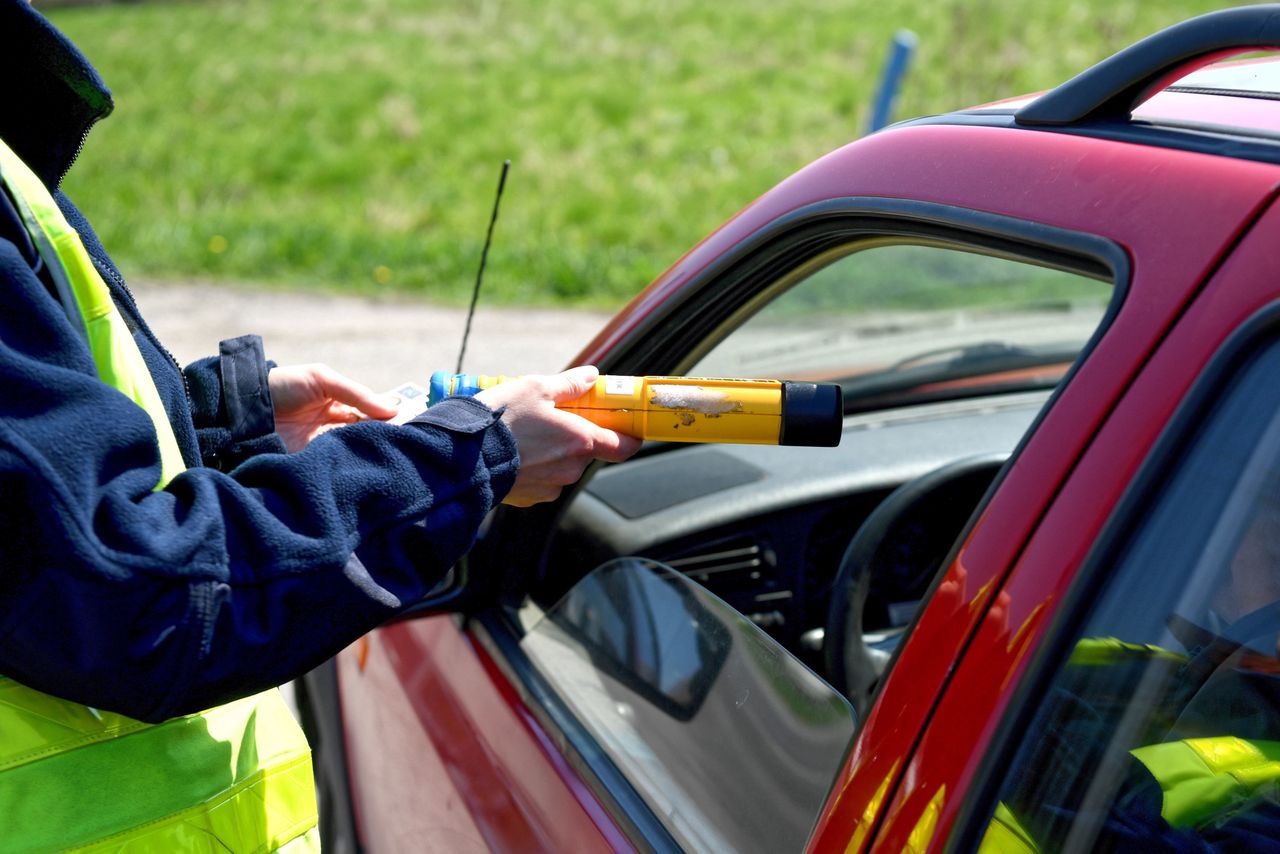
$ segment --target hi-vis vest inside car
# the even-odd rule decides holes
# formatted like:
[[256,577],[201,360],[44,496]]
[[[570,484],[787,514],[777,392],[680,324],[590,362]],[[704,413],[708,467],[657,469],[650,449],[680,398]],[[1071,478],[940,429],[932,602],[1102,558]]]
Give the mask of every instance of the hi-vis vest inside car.
[[[319,849],[313,778],[308,743],[275,689],[209,711],[153,725],[52,697],[0,676],[0,851],[225,852],[314,851]],[[184,469],[181,454],[154,384],[136,344],[76,232],[68,224],[46,188],[4,142],[0,140],[0,182],[12,198],[73,322],[82,323],[101,380],[133,399],[153,420],[163,463],[159,489]]]
[[[1195,830],[1222,824],[1238,813],[1275,799],[1274,793],[1280,785],[1280,741],[1247,739],[1227,734],[1150,744],[1129,750],[1128,754],[1148,771],[1161,789],[1160,815],[1172,829]],[[1129,643],[1115,638],[1084,638],[1077,642],[1069,661],[1069,667],[1112,667],[1131,661],[1163,659],[1177,664],[1188,664],[1189,656],[1148,644]],[[1006,803],[998,803],[978,849],[979,854],[1035,854],[1060,848],[1062,840],[1038,840]]]

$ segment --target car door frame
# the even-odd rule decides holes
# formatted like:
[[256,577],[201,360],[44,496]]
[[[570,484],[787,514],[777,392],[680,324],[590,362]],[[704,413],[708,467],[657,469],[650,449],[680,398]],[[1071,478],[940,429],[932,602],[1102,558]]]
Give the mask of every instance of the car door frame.
[[988,611],[928,721],[928,728],[903,768],[913,784],[892,792],[871,847],[891,851],[910,840],[919,847],[974,847],[985,831],[1000,781],[1021,727],[1036,707],[1062,656],[1063,647],[1079,629],[1106,563],[1134,517],[1149,499],[1150,484],[1168,465],[1168,449],[1183,440],[1220,377],[1221,366],[1243,344],[1257,339],[1257,327],[1280,301],[1280,285],[1269,272],[1280,268],[1280,203],[1272,203],[1253,219],[1191,303],[1155,347],[1064,482],[1000,588],[1001,608]]

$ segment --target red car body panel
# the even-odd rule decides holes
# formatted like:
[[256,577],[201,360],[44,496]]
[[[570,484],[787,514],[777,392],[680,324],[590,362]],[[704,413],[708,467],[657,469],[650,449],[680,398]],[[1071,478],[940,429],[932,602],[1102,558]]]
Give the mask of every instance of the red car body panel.
[[[1151,148],[1069,135],[1003,128],[924,126],[893,129],[847,145],[820,159],[766,193],[690,251],[633,300],[583,350],[575,361],[588,364],[603,359],[654,313],[674,303],[693,277],[781,216],[829,199],[864,197],[912,199],[1013,216],[1068,229],[1096,232],[1100,223],[1113,224],[1120,233],[1112,236],[1124,245],[1131,230],[1154,232],[1144,245],[1158,241],[1161,235],[1196,230],[1200,217],[1235,216],[1238,203],[1232,188],[1246,186],[1269,169],[1266,165],[1166,150],[1153,157]],[[1189,181],[1199,198],[1196,222],[1173,223],[1175,208],[1160,209],[1160,205],[1188,197],[1179,188]],[[1154,221],[1126,222],[1132,214],[1158,209]],[[1195,250],[1167,240],[1165,245],[1185,260]],[[1196,257],[1197,263],[1211,263],[1212,250]],[[1205,234],[1196,241],[1212,240]]]
[[[350,648],[338,657],[344,721],[360,720],[360,726],[347,726],[345,733],[352,779],[363,782],[352,793],[362,840],[371,851],[441,850],[446,851],[626,851],[632,848],[538,725],[504,675],[450,616],[439,616],[404,622],[371,633],[363,668],[358,653]],[[386,761],[385,745],[394,745],[413,761]]]
[[[1212,353],[1255,309],[1280,296],[1280,240],[1280,212],[1273,204],[1280,181],[1280,166],[1070,134],[1011,128],[935,124],[890,129],[831,153],[775,187],[691,250],[621,312],[582,352],[579,363],[599,362],[625,345],[699,283],[698,277],[783,216],[831,199],[907,199],[990,213],[1106,238],[1124,250],[1133,269],[1117,310],[1003,478],[923,612],[857,738],[811,842],[812,851],[922,848],[946,838],[1034,647],[1129,481]],[[362,838],[371,851],[423,847],[562,851],[627,850],[628,841],[529,710],[499,664],[453,618],[435,617],[394,624],[370,635],[367,662],[350,649],[339,657],[338,675],[345,719],[348,756]],[[1164,93],[1143,107],[1143,113],[1280,129],[1280,106],[1249,107],[1247,117],[1221,97],[1206,114],[1203,95]],[[414,761],[387,763],[380,750],[395,744]]]
[[1272,206],[1150,359],[1072,473],[1024,551],[1001,594],[1002,606],[987,612],[974,639],[905,773],[911,785],[901,787],[886,813],[885,824],[875,847],[898,851],[917,828],[929,827],[929,836],[946,834],[960,807],[961,797],[984,759],[987,745],[1027,663],[1025,653],[1040,639],[1058,603],[1136,471],[1171,416],[1217,348],[1256,311],[1280,297],[1280,281],[1273,272],[1280,269],[1280,206]]
[[[1121,308],[1095,349],[1081,365],[1009,471],[919,621],[858,738],[829,814],[815,840],[816,848],[844,847],[851,829],[874,819],[878,811],[870,808],[887,780],[892,780],[923,728],[947,673],[990,603],[1003,578],[1058,487],[1119,395],[1227,247],[1273,195],[1280,169],[1194,155],[1181,155],[1210,162],[1191,169],[1185,162],[1172,168],[1186,170],[1185,178],[1160,182],[1141,193],[1129,193],[1116,181],[1108,190],[1133,200],[1129,216],[1106,221],[1112,227],[1107,235],[1126,249],[1134,261],[1133,278]],[[1090,199],[1102,189],[1083,175],[1066,186],[1038,183],[1029,188],[1058,198],[1075,190],[1076,205],[1063,204],[1058,210],[1080,218],[1055,224],[1080,231],[1089,228]],[[1169,218],[1168,212],[1182,209],[1200,195],[1217,197],[1216,214],[1203,219]],[[1215,166],[1248,165],[1243,173],[1217,173]],[[1232,185],[1236,193],[1223,192],[1215,177]],[[1133,149],[1122,143],[1092,143],[1105,147]]]

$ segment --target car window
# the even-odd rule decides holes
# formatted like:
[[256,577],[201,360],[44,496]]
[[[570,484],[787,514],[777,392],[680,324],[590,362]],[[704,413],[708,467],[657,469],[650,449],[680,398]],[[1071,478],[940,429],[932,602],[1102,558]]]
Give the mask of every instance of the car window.
[[521,640],[521,647],[685,851],[800,851],[814,826],[851,741],[854,725],[852,709],[838,694],[747,619],[679,573],[653,561],[627,557],[609,562],[578,582]]
[[1149,475],[1112,525],[1119,539],[1092,559],[1080,583],[1091,586],[1076,599],[1093,605],[1081,625],[1061,648],[1061,658],[1016,749],[984,826],[983,849],[1004,851],[1185,850],[1269,850],[1280,833],[1280,382],[1280,346],[1272,343],[1235,362],[1236,367],[1213,378],[1211,397],[1194,421],[1186,415],[1151,465],[1164,465],[1164,474]]
[[841,383],[849,411],[927,400],[1051,386],[1060,379],[1099,324],[1112,297],[1112,282],[956,246],[896,244],[872,241],[829,251],[792,274],[787,281],[796,283],[723,339],[688,372],[692,375],[770,377]]

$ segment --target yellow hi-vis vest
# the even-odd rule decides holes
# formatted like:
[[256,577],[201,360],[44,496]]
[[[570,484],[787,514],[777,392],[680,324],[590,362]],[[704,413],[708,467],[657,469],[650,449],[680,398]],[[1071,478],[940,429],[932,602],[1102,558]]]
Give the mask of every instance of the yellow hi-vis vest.
[[[1234,736],[1218,736],[1153,744],[1129,751],[1155,778],[1162,791],[1161,816],[1173,828],[1195,828],[1224,821],[1261,798],[1274,800],[1280,781],[1280,742],[1242,739]],[[999,803],[979,847],[980,854],[1039,854],[1041,847],[1004,803]]]
[[[1223,735],[1151,744],[1128,751],[1147,769],[1162,790],[1161,816],[1172,828],[1197,828],[1210,823],[1221,823],[1262,797],[1274,802],[1280,789],[1280,742]],[[1186,661],[1188,656],[1148,644],[1128,643],[1115,638],[1088,638],[1079,640],[1070,657],[1071,666],[1108,666],[1124,659]],[[979,854],[1039,854],[1042,848],[1003,801],[998,804],[979,846]]]
[[[200,713],[152,725],[49,696],[0,675],[0,852],[88,851],[99,852],[318,852],[317,815],[309,747],[277,689]],[[76,232],[70,227],[40,179],[0,139],[0,182],[7,188],[74,324],[83,324],[101,380],[125,394],[147,412],[155,426],[163,467],[158,490],[184,469],[178,445],[155,386],[131,334]]]

